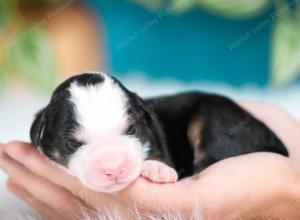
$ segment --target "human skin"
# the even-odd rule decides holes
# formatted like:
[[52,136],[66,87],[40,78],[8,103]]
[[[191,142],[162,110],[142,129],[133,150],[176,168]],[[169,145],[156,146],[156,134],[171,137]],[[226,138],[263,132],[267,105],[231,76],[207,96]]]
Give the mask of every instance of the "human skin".
[[141,177],[123,191],[113,195],[98,193],[86,188],[75,178],[68,175],[65,170],[50,161],[33,148],[30,144],[19,142],[12,142],[1,147],[0,154],[0,166],[9,177],[8,184],[8,189],[45,215],[51,219],[82,219],[82,206],[91,213],[98,208],[104,207],[108,209],[118,207],[118,211],[127,219],[134,218],[129,210],[135,207],[142,211],[152,212],[168,210],[181,213],[184,217],[188,217],[195,211],[203,215],[204,219],[222,219],[226,220],[241,219],[300,219],[300,123],[283,111],[273,106],[260,103],[242,102],[241,106],[248,110],[258,118],[265,122],[283,141],[291,154],[290,158],[271,153],[256,153],[230,158],[219,162],[211,166],[199,174],[188,180],[178,182],[174,184],[157,184],[149,182]]

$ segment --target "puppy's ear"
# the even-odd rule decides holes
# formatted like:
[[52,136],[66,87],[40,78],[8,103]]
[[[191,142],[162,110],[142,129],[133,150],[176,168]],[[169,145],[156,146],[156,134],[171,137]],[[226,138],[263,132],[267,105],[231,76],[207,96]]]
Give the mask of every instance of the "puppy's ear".
[[152,113],[150,109],[147,105],[142,98],[139,97],[136,93],[132,93],[132,97],[135,102],[136,105],[141,108],[142,112],[137,116],[142,117],[144,117],[147,121],[151,122],[151,120],[153,117]]
[[39,146],[41,143],[41,141],[43,138],[44,131],[46,124],[45,109],[42,109],[36,116],[36,117],[31,127],[30,133],[31,141],[34,146]]

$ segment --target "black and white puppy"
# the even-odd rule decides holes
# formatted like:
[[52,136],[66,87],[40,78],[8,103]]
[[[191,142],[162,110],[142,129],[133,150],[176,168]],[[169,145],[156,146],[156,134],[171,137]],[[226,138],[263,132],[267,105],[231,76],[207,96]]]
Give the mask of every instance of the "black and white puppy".
[[84,184],[88,187],[101,192],[113,192],[123,189],[135,180],[140,175],[154,182],[165,183],[177,181],[177,175],[181,178],[190,176],[200,171],[215,162],[233,156],[254,152],[265,151],[288,155],[286,148],[271,130],[232,101],[222,96],[197,92],[184,93],[172,96],[166,96],[143,100],[138,96],[124,87],[116,78],[103,73],[85,73],[71,78],[61,84],[54,92],[49,104],[37,114],[30,132],[32,143],[40,149],[46,156],[64,166]]

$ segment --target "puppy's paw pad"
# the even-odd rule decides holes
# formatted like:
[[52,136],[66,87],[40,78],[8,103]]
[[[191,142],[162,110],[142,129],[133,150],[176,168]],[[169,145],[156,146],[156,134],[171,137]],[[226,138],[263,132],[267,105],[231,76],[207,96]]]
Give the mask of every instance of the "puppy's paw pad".
[[153,160],[147,160],[145,161],[144,161],[141,173],[141,176],[150,180],[153,182],[160,183],[172,183],[176,182],[178,178],[177,173],[174,169],[163,163],[159,161]]

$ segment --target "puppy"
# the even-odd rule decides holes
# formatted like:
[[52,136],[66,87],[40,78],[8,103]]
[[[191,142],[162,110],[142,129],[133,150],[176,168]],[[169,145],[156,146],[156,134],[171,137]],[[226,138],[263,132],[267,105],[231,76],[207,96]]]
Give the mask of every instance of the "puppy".
[[161,183],[176,182],[178,177],[182,178],[190,176],[204,169],[211,164],[226,158],[253,152],[265,151],[278,153],[287,156],[288,152],[282,143],[271,130],[232,101],[222,96],[197,92],[191,92],[170,96],[165,96],[143,100],[136,94],[128,90],[115,78],[103,73],[85,73],[71,78],[64,82],[54,91],[49,104],[37,114],[30,131],[32,143],[52,160],[64,166],[86,186],[96,191],[109,193],[122,190],[140,176],[144,177],[154,182]]

